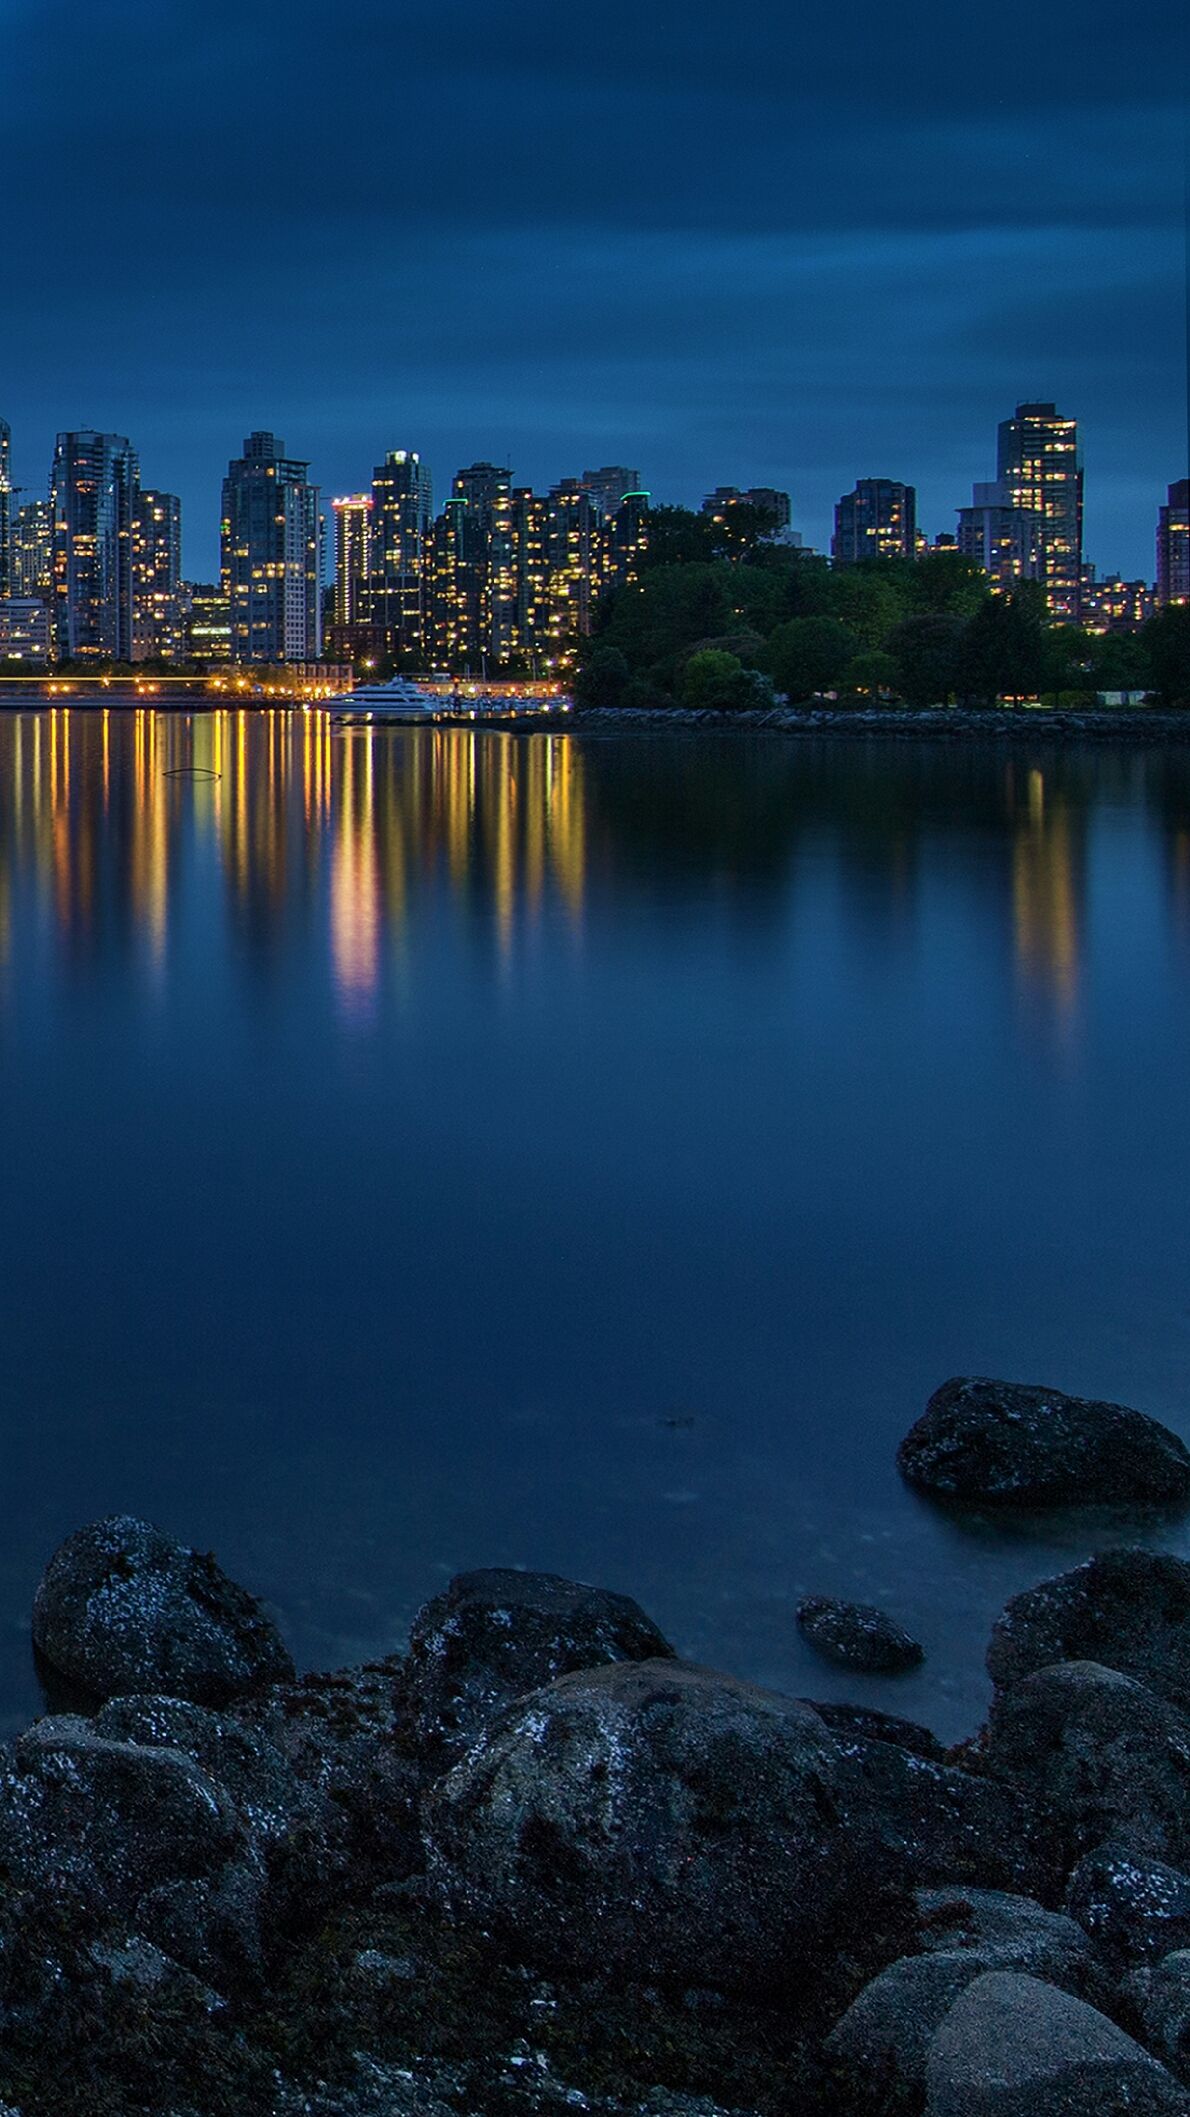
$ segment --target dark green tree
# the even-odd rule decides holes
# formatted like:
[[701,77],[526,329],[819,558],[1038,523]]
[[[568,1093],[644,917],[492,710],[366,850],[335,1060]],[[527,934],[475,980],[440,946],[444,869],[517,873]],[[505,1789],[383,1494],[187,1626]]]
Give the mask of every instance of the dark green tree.
[[1150,687],[1161,704],[1168,706],[1190,706],[1190,605],[1167,605],[1142,628],[1141,638],[1148,665]]
[[680,678],[679,693],[682,703],[692,709],[706,711],[734,711],[769,702],[765,680],[730,653],[711,648],[695,652],[686,663]]
[[837,687],[860,645],[854,633],[836,619],[824,616],[795,618],[776,628],[768,642],[767,668],[778,690],[795,702]]
[[943,612],[926,613],[905,619],[890,638],[889,650],[896,667],[896,688],[907,703],[917,707],[949,704],[962,679],[962,654],[965,626],[961,617]]
[[1017,592],[988,598],[969,621],[963,636],[958,684],[960,695],[972,702],[992,705],[999,699],[1023,699],[1039,695],[1044,676],[1045,650],[1044,603],[1040,593],[1032,592],[1034,584],[1025,583]]

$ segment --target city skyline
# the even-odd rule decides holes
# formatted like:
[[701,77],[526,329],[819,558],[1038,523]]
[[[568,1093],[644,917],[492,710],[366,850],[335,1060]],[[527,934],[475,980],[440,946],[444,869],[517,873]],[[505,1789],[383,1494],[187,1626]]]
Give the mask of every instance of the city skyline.
[[[647,463],[657,494],[696,505],[706,478],[788,489],[807,540],[825,549],[834,499],[860,474],[914,480],[926,530],[952,527],[951,507],[989,473],[982,438],[1007,403],[1041,397],[1077,406],[1094,472],[1085,539],[1105,569],[1148,569],[1152,494],[1185,473],[1180,142],[1181,8],[1156,4],[1140,31],[1101,0],[1024,20],[921,0],[907,28],[870,3],[850,30],[745,4],[727,38],[707,1],[641,18],[617,0],[572,21],[531,0],[510,27],[464,0],[392,11],[352,0],[327,18],[301,0],[161,8],[126,0],[63,24],[59,5],[0,0],[0,20],[20,55],[21,95],[0,140],[0,167],[12,197],[37,167],[38,208],[6,229],[6,352],[0,382],[19,483],[37,488],[55,429],[86,424],[132,435],[181,498],[193,538],[186,571],[213,575],[219,465],[233,437],[269,425],[316,465],[327,491],[357,490],[379,434],[409,435],[438,473],[489,454],[539,488],[577,459]],[[277,106],[304,113],[310,133],[246,173],[241,150],[266,56]],[[375,110],[387,80],[399,83],[399,182]],[[119,152],[105,152],[98,112],[117,96],[124,113]]]

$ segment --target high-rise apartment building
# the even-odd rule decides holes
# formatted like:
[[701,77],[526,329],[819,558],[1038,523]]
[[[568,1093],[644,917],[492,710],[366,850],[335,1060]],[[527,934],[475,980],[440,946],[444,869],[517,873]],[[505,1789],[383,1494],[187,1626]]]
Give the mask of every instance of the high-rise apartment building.
[[58,434],[51,479],[54,634],[58,658],[130,662],[133,651],[133,517],[140,476],[136,454],[126,437],[86,430]]
[[372,475],[371,560],[369,620],[382,636],[386,653],[393,656],[424,656],[429,645],[428,602],[432,516],[432,483],[429,470],[415,450],[390,450]]
[[621,466],[604,466],[597,470],[585,470],[578,482],[591,498],[598,520],[605,521],[616,513],[626,495],[640,490],[640,472]]
[[514,488],[511,498],[512,554],[514,597],[513,653],[528,658],[532,665],[548,641],[550,614],[549,573],[546,549],[547,525],[547,501],[529,488]]
[[53,595],[53,511],[49,499],[29,501],[17,509],[12,521],[10,566],[12,595],[22,599],[41,599],[48,607]]
[[1160,605],[1190,603],[1190,479],[1183,479],[1169,485],[1167,502],[1159,509],[1157,540],[1157,599]]
[[701,511],[722,523],[728,509],[743,505],[761,510],[772,517],[772,537],[784,539],[790,528],[792,512],[790,495],[775,488],[753,488],[744,490],[733,487],[719,487],[705,497]]
[[1036,577],[1042,582],[1051,616],[1064,623],[1079,622],[1082,572],[1083,479],[1076,420],[1059,415],[1053,402],[1019,403],[1013,418],[999,426],[997,480],[1008,509],[1033,518],[1038,553]]
[[223,583],[229,601],[232,660],[239,662],[317,661],[321,651],[322,536],[318,488],[308,480],[308,463],[287,457],[283,442],[268,431],[256,431],[246,439],[242,456],[231,461],[223,485],[221,537]]
[[13,593],[11,575],[12,493],[11,474],[11,430],[7,421],[0,419],[0,598],[6,598]]
[[361,493],[334,499],[332,504],[334,521],[334,580],[333,616],[336,626],[362,625],[369,620],[370,603],[372,496]]
[[187,659],[204,664],[227,663],[231,658],[231,629],[228,599],[222,584],[185,583],[182,592],[184,623],[184,651]]
[[1012,505],[1006,488],[994,481],[975,484],[971,505],[958,511],[957,547],[962,555],[981,567],[1000,591],[1010,590],[1021,581],[1040,578],[1041,559],[1038,518]]
[[581,479],[564,479],[552,488],[547,500],[545,545],[549,615],[549,639],[554,655],[568,651],[578,637],[588,635],[601,584],[601,521],[589,490]]
[[181,600],[181,503],[177,495],[143,488],[135,497],[132,524],[133,624],[132,660],[177,660],[184,648]]
[[504,663],[513,651],[516,616],[516,591],[513,567],[513,520],[511,475],[509,470],[483,461],[457,473],[450,498],[434,526],[432,567],[433,637],[435,657],[465,666]]
[[832,555],[837,565],[854,565],[864,560],[889,557],[914,558],[916,554],[916,488],[884,478],[859,480],[852,493],[842,497],[836,507]]
[[651,496],[646,490],[624,494],[615,514],[605,522],[603,529],[602,573],[601,588],[604,593],[636,581],[648,541],[648,516]]

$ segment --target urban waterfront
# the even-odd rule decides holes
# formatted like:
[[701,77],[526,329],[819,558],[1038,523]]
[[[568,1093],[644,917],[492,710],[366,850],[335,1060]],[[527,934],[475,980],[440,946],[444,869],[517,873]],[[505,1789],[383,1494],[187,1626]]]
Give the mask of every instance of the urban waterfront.
[[633,1592],[691,1656],[812,1696],[855,1695],[856,1681],[812,1662],[793,1625],[796,1595],[817,1588],[889,1603],[928,1646],[922,1671],[863,1692],[958,1734],[979,1716],[978,1648],[1007,1593],[1132,1526],[1074,1521],[1014,1529],[942,1519],[899,1487],[893,1449],[935,1385],[956,1370],[1020,1376],[1136,1403],[1190,1437],[1184,1200],[1190,1175],[1190,761],[1159,750],[816,743],[647,733],[627,739],[455,729],[337,731],[322,712],[159,713],[129,707],[0,715],[0,1051],[2,1055],[7,1533],[0,1562],[0,1706],[14,1728],[38,1703],[26,1632],[31,1592],[50,1550],[77,1523],[115,1508],[153,1517],[267,1592],[304,1665],[332,1665],[399,1645],[414,1607],[459,1568],[492,1562],[551,1568]]

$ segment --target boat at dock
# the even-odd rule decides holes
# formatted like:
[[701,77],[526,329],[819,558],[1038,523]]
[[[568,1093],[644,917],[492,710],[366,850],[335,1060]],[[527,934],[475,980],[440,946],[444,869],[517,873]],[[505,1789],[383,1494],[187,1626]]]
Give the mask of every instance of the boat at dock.
[[327,700],[325,706],[335,724],[346,727],[379,724],[407,725],[516,720],[570,713],[571,700],[559,694],[540,695],[528,692],[461,689],[445,690],[426,685],[404,676],[396,676],[383,682],[362,685]]

